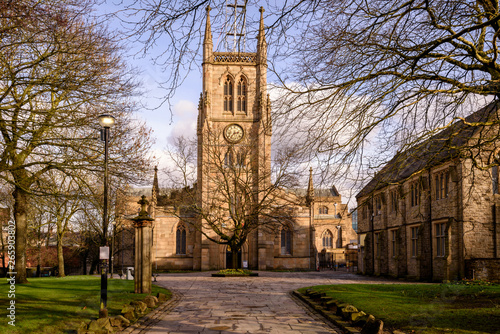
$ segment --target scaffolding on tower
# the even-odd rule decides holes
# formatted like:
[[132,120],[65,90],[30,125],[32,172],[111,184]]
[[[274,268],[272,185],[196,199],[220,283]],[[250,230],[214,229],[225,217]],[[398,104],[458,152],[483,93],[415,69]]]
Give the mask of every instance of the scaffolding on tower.
[[248,0],[226,0],[226,8],[225,31],[225,43],[224,43],[226,51],[231,52],[245,52],[246,38],[246,9]]

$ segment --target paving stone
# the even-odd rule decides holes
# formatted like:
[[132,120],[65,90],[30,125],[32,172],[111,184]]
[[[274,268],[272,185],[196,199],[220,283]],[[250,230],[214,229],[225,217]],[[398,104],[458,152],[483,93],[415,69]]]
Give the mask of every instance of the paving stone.
[[259,277],[231,279],[211,277],[211,272],[160,275],[157,279],[157,284],[171,290],[180,297],[174,306],[163,313],[159,313],[150,321],[128,333],[136,334],[143,333],[155,334],[166,333],[232,333],[236,334],[271,333],[283,334],[292,333],[316,334],[327,333],[341,333],[341,331],[324,322],[323,318],[312,314],[301,304],[299,304],[291,297],[290,292],[301,287],[329,284],[364,283],[396,283],[401,281],[388,280],[380,278],[371,278],[338,271],[325,271],[321,272],[289,273],[259,272]]

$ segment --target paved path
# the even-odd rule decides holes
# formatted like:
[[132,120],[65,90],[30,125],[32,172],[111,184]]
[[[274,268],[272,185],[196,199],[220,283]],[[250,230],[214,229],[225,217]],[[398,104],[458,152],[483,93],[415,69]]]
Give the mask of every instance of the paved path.
[[371,282],[375,283],[390,282],[389,280],[364,277],[344,272],[325,271],[321,272],[290,273],[260,272],[258,277],[211,278],[211,272],[207,272],[183,274],[167,274],[158,277],[158,284],[173,291],[180,298],[178,302],[166,312],[160,313],[148,325],[137,328],[131,333],[275,333],[279,334],[294,333],[342,333],[338,330],[325,323],[323,319],[309,312],[303,304],[291,297],[290,291],[302,287],[315,285],[328,284]]

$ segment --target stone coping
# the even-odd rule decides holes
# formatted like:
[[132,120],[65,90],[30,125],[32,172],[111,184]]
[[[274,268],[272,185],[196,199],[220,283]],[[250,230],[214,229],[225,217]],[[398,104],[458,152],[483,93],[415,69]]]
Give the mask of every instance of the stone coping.
[[182,296],[178,293],[171,290],[172,295],[171,298],[151,311],[140,318],[135,322],[121,331],[115,334],[129,334],[142,332],[142,331],[160,321],[160,317],[165,313],[167,313],[175,307],[180,301]]
[[361,334],[361,331],[359,329],[352,327],[351,323],[342,319],[343,318],[330,311],[325,308],[319,304],[313,301],[312,299],[296,290],[291,293],[297,297],[317,312],[334,324],[342,329],[345,333],[350,334]]
[[254,277],[259,276],[258,273],[242,274],[223,274],[215,273],[210,275],[213,277]]

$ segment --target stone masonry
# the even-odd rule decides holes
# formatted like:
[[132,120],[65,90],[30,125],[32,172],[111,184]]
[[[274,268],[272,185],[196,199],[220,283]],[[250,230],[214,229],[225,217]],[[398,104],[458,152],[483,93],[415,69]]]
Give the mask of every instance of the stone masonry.
[[[358,231],[360,239],[359,271],[366,274],[384,275],[436,281],[461,279],[467,276],[466,263],[479,263],[473,259],[481,259],[483,264],[489,261],[497,263],[499,258],[498,245],[500,238],[500,196],[498,192],[498,162],[492,159],[495,148],[487,145],[481,146],[481,154],[474,154],[474,160],[442,146],[444,134],[440,133],[434,138],[409,154],[404,152],[393,158],[357,196],[359,210]],[[462,124],[455,124],[453,129],[458,135],[452,139],[450,146],[472,147],[488,136],[489,129],[478,130]],[[493,104],[471,115],[470,119],[482,120],[497,116],[497,106]]]

